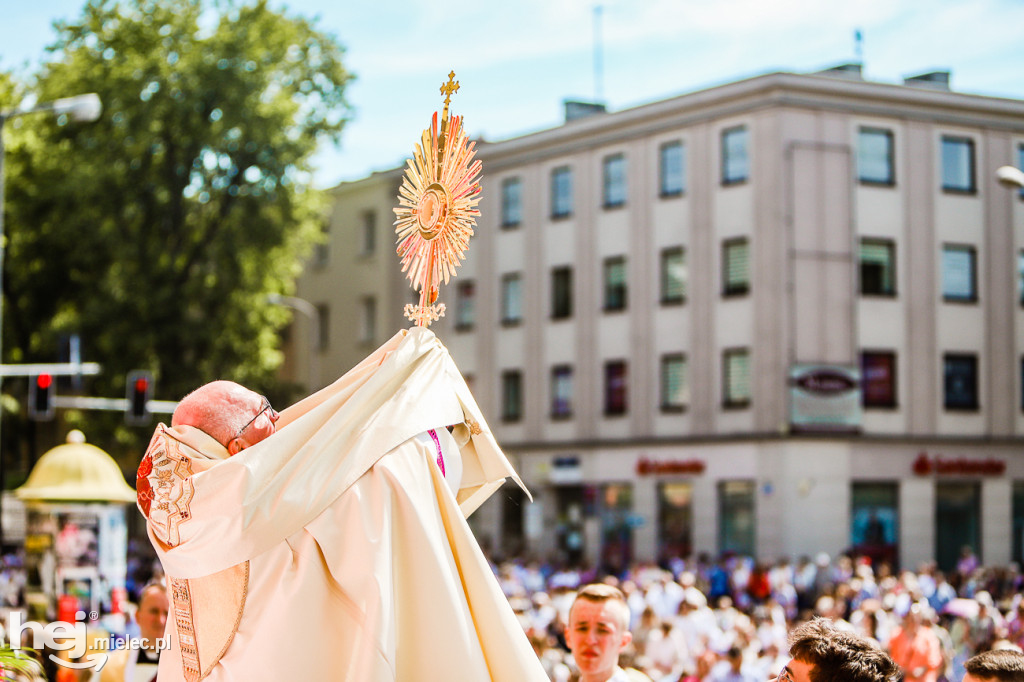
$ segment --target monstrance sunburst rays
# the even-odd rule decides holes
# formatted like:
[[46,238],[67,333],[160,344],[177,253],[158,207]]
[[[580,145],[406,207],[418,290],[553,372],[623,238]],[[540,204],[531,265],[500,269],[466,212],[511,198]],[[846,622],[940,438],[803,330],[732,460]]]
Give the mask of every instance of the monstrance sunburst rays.
[[479,160],[474,160],[476,143],[468,142],[461,116],[448,117],[448,109],[451,95],[459,89],[452,72],[440,92],[445,95],[443,113],[439,124],[437,111],[433,115],[430,128],[424,130],[420,143],[415,146],[413,158],[409,159],[399,194],[399,206],[393,210],[396,215],[395,228],[402,269],[420,294],[419,305],[408,304],[404,314],[417,325],[425,327],[444,315],[445,305],[436,303],[441,282],[447,284],[464,258],[470,237],[474,234],[475,218],[481,214],[477,209],[480,194],[479,175],[482,165]]

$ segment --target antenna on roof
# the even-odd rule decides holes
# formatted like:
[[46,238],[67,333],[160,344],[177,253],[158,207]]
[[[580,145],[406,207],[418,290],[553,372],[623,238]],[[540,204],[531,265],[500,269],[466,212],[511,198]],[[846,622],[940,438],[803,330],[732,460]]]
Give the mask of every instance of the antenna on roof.
[[594,33],[594,68],[595,90],[595,103],[601,103],[603,100],[603,69],[601,27],[601,16],[603,8],[600,4],[596,4],[593,8],[594,19],[593,23]]
[[854,32],[854,52],[856,61],[863,64],[863,31],[858,27]]

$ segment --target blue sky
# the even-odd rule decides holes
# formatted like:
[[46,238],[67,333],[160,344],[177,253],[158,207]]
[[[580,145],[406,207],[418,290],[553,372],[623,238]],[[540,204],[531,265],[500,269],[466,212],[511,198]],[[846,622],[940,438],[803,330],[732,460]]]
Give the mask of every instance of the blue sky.
[[[317,27],[336,36],[346,48],[346,65],[358,77],[347,93],[355,112],[338,149],[328,145],[317,154],[315,182],[321,188],[402,164],[441,101],[438,89],[453,68],[463,88],[453,98],[452,111],[464,115],[468,133],[494,141],[559,125],[565,98],[593,99],[599,90],[612,111],[771,71],[812,71],[855,59],[854,31],[862,30],[864,73],[871,80],[901,83],[902,77],[936,69],[950,69],[953,90],[1024,100],[1024,0],[861,0],[851,3],[806,0],[602,0],[601,13],[603,80],[598,87],[594,68],[595,0],[507,0],[500,2],[457,0],[373,0],[270,0],[273,7],[320,20]],[[0,0],[0,68],[24,72],[25,65],[38,62],[54,38],[52,20],[75,18],[85,0]]]

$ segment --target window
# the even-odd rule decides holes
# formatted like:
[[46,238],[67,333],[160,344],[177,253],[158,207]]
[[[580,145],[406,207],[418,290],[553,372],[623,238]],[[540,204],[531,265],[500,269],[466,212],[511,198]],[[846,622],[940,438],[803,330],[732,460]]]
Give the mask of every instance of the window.
[[897,554],[899,543],[899,501],[898,496],[899,484],[894,482],[855,482],[851,484],[850,535],[850,545],[857,554],[867,556],[875,565],[885,562],[891,565],[898,565]]
[[980,554],[982,537],[982,521],[981,508],[982,496],[981,483],[977,481],[945,481],[935,482],[935,499],[934,518],[935,528],[942,531],[935,533],[935,543],[932,555],[939,569],[948,574],[956,569],[958,563],[962,556],[963,547],[967,545],[975,555]]
[[502,397],[502,419],[506,422],[519,421],[522,417],[522,376],[520,370],[509,370],[503,372],[501,377]]
[[361,214],[361,240],[360,255],[369,255],[374,253],[376,246],[376,212],[371,210],[365,211]]
[[[1018,154],[1017,164],[1017,168],[1024,169],[1024,143],[1018,146],[1017,152]],[[1024,199],[1024,187],[1021,187],[1018,192],[1019,196]]]
[[859,132],[857,155],[858,176],[861,183],[883,185],[895,185],[893,132],[883,129],[861,128]]
[[503,276],[501,282],[501,320],[503,325],[511,325],[520,324],[522,315],[521,306],[521,275],[518,273],[511,273]]
[[466,281],[457,284],[456,292],[455,328],[458,330],[467,330],[472,329],[475,323],[475,281]]
[[329,305],[325,303],[321,303],[316,305],[318,334],[317,345],[317,350],[321,351],[325,351],[329,348],[330,340],[330,322]]
[[694,526],[693,497],[693,483],[668,481],[658,484],[658,501],[657,508],[658,530],[657,545],[660,557],[689,557],[693,551],[693,530]]
[[756,556],[756,519],[755,506],[756,482],[748,480],[727,480],[718,482],[719,555],[731,553],[741,556]]
[[623,207],[626,201],[626,160],[623,154],[616,154],[603,158],[603,208]]
[[571,170],[567,165],[553,170],[551,177],[551,217],[556,219],[571,217],[573,209],[572,186],[572,177]]
[[660,278],[661,304],[673,304],[685,302],[686,293],[686,274],[685,254],[682,247],[665,248],[661,253],[661,269]]
[[686,357],[682,354],[668,354],[661,357],[661,377],[660,388],[661,398],[660,402],[662,412],[679,412],[684,410],[688,404],[689,398],[689,390],[686,374]]
[[1021,305],[1024,305],[1024,249],[1018,253],[1017,265],[1018,269],[1017,277],[1018,285],[1018,298]]
[[556,319],[564,319],[572,316],[573,310],[573,290],[572,269],[568,267],[559,267],[552,270],[552,299],[551,318]]
[[727,408],[739,408],[749,406],[751,401],[751,388],[749,350],[745,349],[729,349],[723,353],[723,405]]
[[957,192],[974,193],[976,189],[975,180],[974,143],[972,139],[959,137],[943,136],[941,143],[941,156],[942,166],[941,170],[942,182],[942,190],[950,192]]
[[1020,363],[1020,375],[1019,373],[1021,392],[1021,400],[1020,405],[1023,412],[1024,410],[1024,357],[1022,357]]
[[741,126],[723,130],[722,135],[722,184],[726,185],[740,183],[746,181],[749,176],[749,155],[748,151],[749,135],[746,126]]
[[627,410],[627,365],[625,361],[617,360],[605,363],[605,387],[604,414],[609,416],[626,414]]
[[948,410],[977,410],[979,406],[978,401],[977,370],[977,356],[972,354],[945,354],[944,359],[944,407]]
[[554,366],[551,375],[551,418],[556,419],[564,419],[572,416],[572,386],[573,370],[571,366],[565,365]]
[[723,244],[723,296],[729,296],[745,295],[749,290],[749,246],[746,238],[727,239]]
[[315,267],[320,268],[327,267],[329,260],[330,224],[326,220],[321,226],[321,231],[320,238],[316,244],[312,263]]
[[501,205],[502,227],[507,228],[518,226],[521,221],[521,181],[519,177],[511,177],[503,180],[501,187]]
[[891,240],[863,239],[860,245],[860,291],[862,295],[895,296],[895,245]]
[[893,408],[897,406],[896,364],[896,353],[884,351],[866,351],[861,354],[862,398],[862,405],[867,408]]
[[361,300],[360,343],[373,343],[376,336],[376,301],[374,297],[365,297]]
[[661,145],[659,152],[659,174],[660,196],[669,197],[682,195],[685,190],[685,178],[686,172],[684,146],[679,140]]
[[604,265],[604,310],[609,311],[624,310],[627,305],[627,278],[625,257],[619,257],[605,258]]
[[948,302],[977,302],[976,253],[974,247],[963,245],[953,245],[947,244],[943,246],[942,261],[942,277],[943,299]]

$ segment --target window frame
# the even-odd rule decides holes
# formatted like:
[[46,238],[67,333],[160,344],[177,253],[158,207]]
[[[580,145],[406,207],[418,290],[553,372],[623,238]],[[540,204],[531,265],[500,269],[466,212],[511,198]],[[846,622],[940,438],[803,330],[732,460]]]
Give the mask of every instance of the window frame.
[[316,347],[317,352],[323,353],[329,350],[331,344],[330,311],[330,304],[325,302],[315,304],[317,319],[317,327],[318,335]]
[[[520,226],[522,221],[522,181],[520,176],[510,176],[503,179],[501,183],[501,229],[506,230],[514,229]],[[512,187],[517,188],[514,205],[514,215],[510,216],[513,211],[510,207],[513,204],[510,201],[509,192]]]
[[[858,182],[863,185],[882,187],[894,187],[896,183],[895,154],[895,137],[893,131],[889,129],[870,126],[861,126],[858,131],[857,166]],[[884,137],[886,141],[886,152],[885,165],[888,175],[888,179],[879,179],[864,177],[861,160],[862,139],[867,135]]]
[[[455,322],[454,326],[456,331],[461,332],[472,330],[475,326],[476,318],[476,280],[465,280],[456,283],[455,312]],[[464,319],[467,306],[469,310],[468,320]],[[466,295],[467,288],[470,292],[469,296]]]
[[[659,145],[658,158],[659,197],[664,199],[683,196],[686,192],[686,153],[685,143],[681,140],[670,140]],[[677,149],[679,156],[679,188],[667,188],[667,181],[668,175],[666,171],[667,162],[666,153],[673,149]]]
[[[980,385],[978,354],[974,353],[956,352],[943,353],[943,409],[952,412],[976,412],[980,410]],[[950,362],[965,361],[973,370],[971,393],[969,399],[959,403],[950,403]]]
[[[896,352],[892,350],[874,349],[863,349],[860,354],[861,382],[861,406],[866,409],[898,409],[899,397],[898,366],[898,358]],[[889,359],[890,384],[888,388],[891,397],[887,399],[875,399],[869,400],[868,391],[869,380],[865,361],[869,358]]]
[[[746,123],[721,129],[720,147],[721,155],[720,161],[721,167],[721,183],[723,187],[740,185],[746,183],[750,178],[750,132]],[[731,173],[731,166],[728,141],[731,135],[744,135],[744,143],[743,148],[746,159],[742,174],[734,177]]]
[[[860,239],[858,257],[858,287],[860,296],[873,297],[895,298],[897,294],[897,265],[896,244],[895,240],[885,238],[865,237]],[[888,253],[888,264],[890,286],[887,291],[884,282],[879,291],[866,291],[865,286],[864,268],[865,264],[863,256],[864,246],[884,247]]]
[[[687,354],[680,352],[662,354],[659,364],[659,405],[662,413],[683,413],[689,408],[687,377],[688,363]],[[670,388],[668,372],[669,364],[678,361],[680,374],[679,380],[681,395],[678,403],[669,401]]]
[[364,257],[373,256],[376,252],[378,239],[377,238],[377,215],[375,210],[368,209],[360,212],[360,245],[359,256]]
[[[659,256],[659,284],[660,304],[664,306],[685,304],[687,296],[686,257],[686,248],[680,245],[662,249]],[[670,269],[668,260],[677,255],[680,259],[683,275],[680,279],[679,284],[680,291],[677,296],[668,294],[669,284],[669,275]]]
[[315,244],[311,263],[314,269],[325,269],[330,264],[331,226],[329,221],[325,220],[320,227],[320,237]]
[[[727,410],[744,409],[751,407],[752,402],[752,394],[753,388],[751,378],[752,374],[750,366],[751,360],[749,347],[733,347],[722,350],[722,407]],[[742,358],[746,358],[747,365],[746,376],[746,382],[747,396],[737,397],[732,395],[730,377],[732,368],[730,362],[731,358]]]
[[[607,312],[620,312],[628,309],[628,274],[627,261],[625,255],[606,257],[602,264],[603,304],[602,311]],[[622,282],[617,286],[613,285],[610,277],[611,269],[620,265],[622,269]],[[618,296],[621,300],[616,302]]]
[[[552,367],[550,375],[551,381],[551,388],[549,417],[553,420],[564,420],[573,418],[573,366],[569,364],[559,364]],[[559,409],[563,406],[560,400],[559,389],[562,385],[559,380],[566,380],[568,384],[568,396],[565,400],[564,409]]]
[[1024,249],[1019,249],[1017,255],[1017,274],[1018,296],[1018,301],[1020,306],[1024,307]]
[[[606,360],[604,364],[604,377],[603,414],[607,417],[620,417],[628,414],[628,362],[624,359],[617,359],[613,360]],[[621,386],[613,391],[612,382],[612,369],[621,368],[621,375],[617,378],[621,380]]]
[[[966,304],[975,304],[979,303],[977,248],[972,244],[949,243],[943,243],[940,261],[940,282],[943,303]],[[965,253],[969,256],[970,276],[970,292],[967,296],[953,295],[947,291],[946,268],[945,254],[955,252]]]
[[1020,400],[1019,409],[1024,413],[1024,354],[1020,358],[1018,378],[1019,382],[1019,394]]
[[376,297],[372,296],[363,296],[360,300],[360,314],[359,337],[359,343],[363,345],[374,344],[376,340],[377,332],[377,321],[378,309]]
[[[1024,169],[1024,142],[1022,142],[1017,145],[1017,168]],[[1017,192],[1018,198],[1024,202],[1024,187],[1020,187]]]
[[[574,310],[573,281],[573,269],[569,264],[552,268],[551,273],[551,307],[550,320],[563,320],[572,318]],[[563,308],[560,304],[560,293],[564,285],[565,303]]]
[[[622,152],[606,155],[602,160],[602,208],[606,210],[621,208],[627,204],[628,188],[626,155]],[[618,177],[613,177],[613,172],[619,164]],[[618,190],[618,196],[612,196],[612,189]]]
[[[977,164],[975,144],[975,140],[969,136],[949,134],[940,136],[940,174],[941,188],[944,193],[966,195],[973,195],[977,193]],[[964,187],[948,184],[946,174],[947,163],[946,152],[947,144],[965,144],[968,151],[968,186]]]
[[[501,396],[501,420],[505,423],[520,422],[523,418],[523,408],[525,403],[523,393],[523,372],[518,369],[508,369],[502,371],[500,384]],[[515,399],[511,400],[513,393]]]
[[[550,218],[553,220],[564,220],[572,217],[573,213],[573,202],[572,169],[571,165],[562,165],[552,169],[550,176]],[[565,176],[567,187],[565,201],[567,205],[563,211],[561,206],[558,179]]]
[[[517,326],[522,323],[523,314],[522,305],[523,294],[522,289],[522,273],[518,272],[510,272],[502,275],[500,285],[500,306],[501,324],[506,327]],[[514,311],[510,310],[510,286],[514,283],[517,288],[517,310]],[[514,316],[510,315],[513,311],[517,314]]]
[[[722,296],[727,298],[745,296],[749,294],[751,289],[750,240],[746,237],[734,237],[723,240],[722,245]],[[732,247],[746,246],[746,280],[740,284],[733,285],[729,278],[730,265],[729,252]]]

